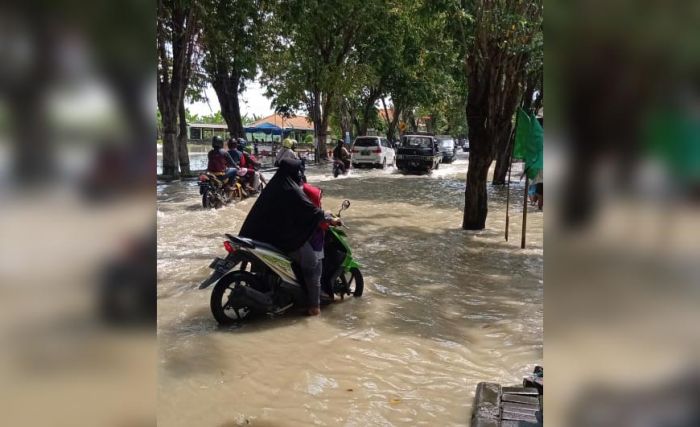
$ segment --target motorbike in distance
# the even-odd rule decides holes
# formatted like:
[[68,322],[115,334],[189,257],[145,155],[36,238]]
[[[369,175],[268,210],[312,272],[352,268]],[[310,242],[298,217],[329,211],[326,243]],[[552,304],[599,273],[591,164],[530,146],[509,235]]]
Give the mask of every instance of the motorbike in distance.
[[[215,270],[211,276],[201,283],[198,289],[205,289],[214,284],[210,300],[210,306],[213,316],[222,325],[238,322],[256,314],[278,315],[285,312],[294,306],[306,304],[306,289],[300,269],[288,256],[272,245],[246,238],[226,234],[227,240],[223,243],[228,255],[224,258],[216,257],[209,267]],[[333,299],[335,295],[341,299],[349,295],[360,297],[365,286],[359,263],[353,258],[346,234],[339,226],[331,226],[325,234],[323,268],[321,280],[322,290]],[[350,200],[344,200],[337,216],[350,207]]]
[[[199,189],[199,193],[202,197],[202,207],[206,209],[211,208],[220,208],[228,204],[233,200],[238,199],[239,201],[250,196],[251,190],[247,183],[242,181],[243,176],[236,176],[232,183],[228,178],[223,179],[210,172],[200,174],[198,183]],[[261,192],[267,183],[261,173],[259,183],[257,189],[253,189],[255,193]],[[250,171],[245,174],[250,175]]]
[[345,175],[349,173],[349,169],[343,161],[336,159],[333,162],[333,177],[336,178],[341,174]]

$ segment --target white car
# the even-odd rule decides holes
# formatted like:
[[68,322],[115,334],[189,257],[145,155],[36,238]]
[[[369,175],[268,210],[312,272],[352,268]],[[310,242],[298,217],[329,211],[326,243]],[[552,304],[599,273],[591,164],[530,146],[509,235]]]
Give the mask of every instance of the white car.
[[386,138],[377,136],[362,136],[356,138],[353,144],[351,152],[351,159],[353,167],[358,167],[364,165],[369,165],[375,167],[385,168],[394,165],[395,161],[395,151]]

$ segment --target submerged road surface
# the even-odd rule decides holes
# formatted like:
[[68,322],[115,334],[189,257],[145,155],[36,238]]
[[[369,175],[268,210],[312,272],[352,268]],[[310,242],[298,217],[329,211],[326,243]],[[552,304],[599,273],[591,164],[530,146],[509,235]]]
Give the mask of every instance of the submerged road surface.
[[513,185],[511,196],[511,242],[502,239],[505,220],[505,188],[489,188],[489,214],[485,231],[469,232],[460,230],[467,163],[466,156],[461,153],[453,165],[444,164],[430,176],[401,175],[396,170],[360,170],[333,180],[330,167],[308,170],[309,181],[324,188],[324,209],[336,211],[343,199],[350,199],[353,205],[343,215],[355,257],[362,263],[365,280],[365,296],[324,307],[320,317],[309,318],[293,313],[228,328],[218,327],[209,310],[210,290],[197,291],[198,284],[210,274],[209,261],[224,254],[223,232],[237,233],[254,199],[218,210],[202,210],[196,182],[158,184],[158,266],[159,426],[391,426],[395,425],[464,426],[469,420],[475,385],[481,381],[515,383],[542,360],[543,320],[543,286],[542,213],[531,207],[528,222],[527,249],[519,250],[523,184]]

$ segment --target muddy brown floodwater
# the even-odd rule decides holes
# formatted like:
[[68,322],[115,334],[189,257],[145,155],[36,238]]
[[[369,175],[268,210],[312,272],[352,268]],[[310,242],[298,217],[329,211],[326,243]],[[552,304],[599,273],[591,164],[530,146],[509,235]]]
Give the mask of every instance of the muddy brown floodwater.
[[396,425],[463,426],[469,422],[475,385],[481,381],[516,383],[542,361],[543,317],[543,260],[542,237],[543,214],[530,207],[526,250],[519,250],[523,183],[512,186],[510,243],[503,240],[505,217],[505,188],[489,188],[489,214],[485,231],[467,232],[460,229],[467,162],[462,152],[452,165],[443,165],[430,176],[403,175],[392,169],[352,171],[349,176],[333,179],[329,167],[308,170],[309,181],[324,188],[324,209],[336,211],[343,199],[350,199],[353,205],[343,215],[355,257],[361,262],[365,281],[365,295],[324,307],[321,317],[309,318],[294,312],[228,328],[218,327],[209,310],[210,288],[201,292],[196,286],[210,274],[209,261],[224,254],[223,232],[237,233],[254,200],[249,200],[218,210],[201,210],[196,182],[158,184],[158,266],[159,426],[392,426]]

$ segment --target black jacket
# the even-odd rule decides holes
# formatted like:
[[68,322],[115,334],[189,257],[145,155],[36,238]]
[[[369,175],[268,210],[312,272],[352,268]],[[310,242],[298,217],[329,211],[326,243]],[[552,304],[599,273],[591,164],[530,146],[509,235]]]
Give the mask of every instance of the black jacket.
[[246,218],[240,231],[239,235],[270,244],[287,253],[295,250],[302,246],[311,237],[313,232],[324,219],[324,212],[313,204],[304,193],[300,185],[301,169],[301,161],[293,159],[283,159],[278,170],[262,192]]

